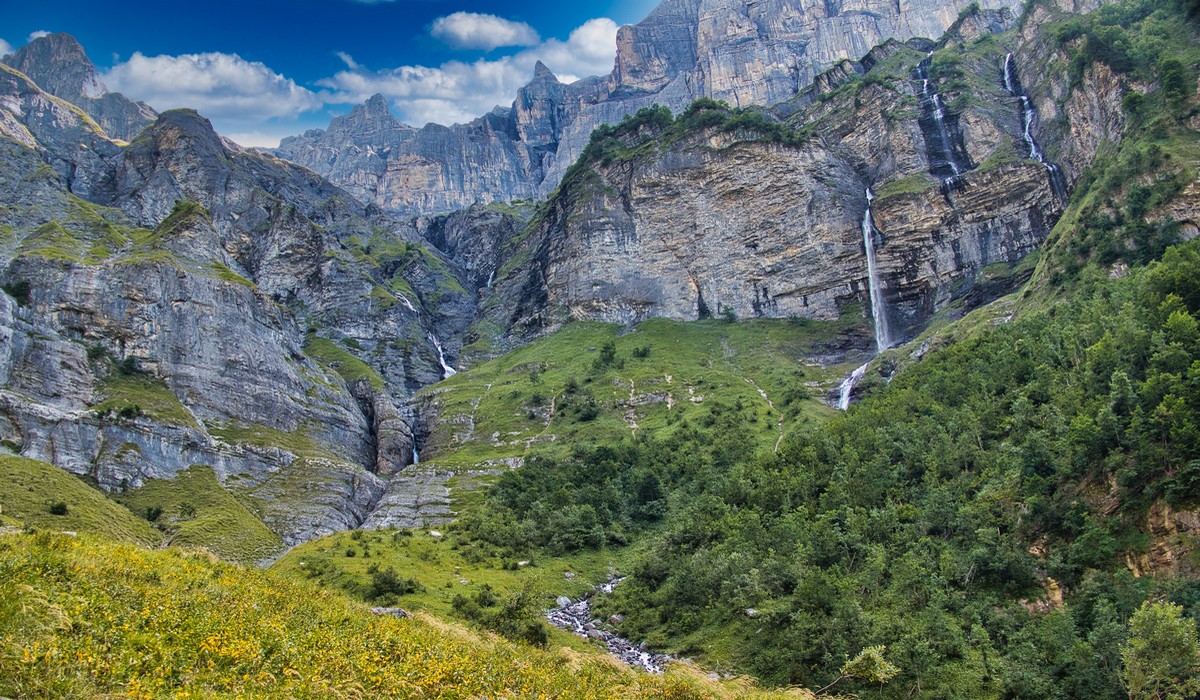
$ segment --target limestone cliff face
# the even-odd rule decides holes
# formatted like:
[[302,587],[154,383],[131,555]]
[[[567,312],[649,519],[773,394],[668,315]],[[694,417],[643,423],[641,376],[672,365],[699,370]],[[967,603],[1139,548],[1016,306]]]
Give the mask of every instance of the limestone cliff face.
[[544,99],[530,98],[529,113],[500,108],[465,125],[443,126],[432,123],[418,130],[399,123],[390,113],[383,97],[377,95],[348,115],[334,120],[328,130],[315,130],[284,140],[276,151],[279,156],[309,168],[340,184],[361,200],[398,214],[434,214],[448,212],[477,203],[536,197],[548,145],[522,139],[522,133],[533,139],[542,138],[543,120],[553,121]]
[[23,454],[93,477],[104,488],[119,489],[205,463],[255,505],[261,516],[290,543],[361,524],[385,490],[385,479],[413,461],[414,431],[407,395],[443,375],[434,338],[456,336],[472,315],[474,301],[445,259],[430,249],[412,226],[394,221],[304,168],[234,146],[216,135],[206,120],[186,110],[164,113],[129,146],[111,141],[90,117],[10,67],[0,66],[0,187],[0,282],[18,293],[0,295],[0,438]]
[[121,94],[109,92],[82,47],[74,37],[62,32],[36,38],[4,59],[4,63],[28,76],[46,92],[76,105],[94,119],[108,135],[118,139],[131,140],[156,117],[156,112],[145,103],[133,101]]
[[[508,265],[488,309],[518,334],[551,330],[570,318],[630,323],[656,315],[685,320],[728,314],[738,317],[802,317],[831,320],[853,312],[871,318],[863,229],[868,187],[876,194],[872,207],[873,247],[880,274],[885,316],[897,340],[915,335],[937,311],[957,300],[968,306],[995,296],[1020,281],[1021,276],[983,274],[988,266],[1010,267],[1040,245],[1063,209],[1043,164],[1019,158],[1024,147],[1019,102],[1006,92],[1002,80],[1004,49],[969,49],[953,36],[946,49],[959,71],[954,80],[978,98],[946,117],[948,136],[960,144],[965,171],[955,179],[939,182],[940,164],[920,107],[923,81],[913,76],[926,46],[891,44],[880,48],[866,62],[842,65],[819,80],[835,90],[822,99],[801,99],[780,114],[806,135],[783,140],[769,136],[771,113],[764,113],[762,129],[721,127],[724,116],[695,120],[717,126],[683,127],[683,118],[664,132],[650,125],[617,134],[616,155],[595,157],[575,167],[513,257],[532,265]],[[879,79],[854,80],[869,67],[886,63]],[[988,29],[985,22],[959,28],[969,34]],[[949,91],[940,98],[958,104],[956,93]]]
[[[939,38],[971,3],[967,0],[923,0],[901,3],[886,0],[859,0],[817,3],[790,0],[732,3],[727,0],[665,0],[641,23],[618,30],[616,63],[611,75],[563,85],[540,63],[530,84],[520,91],[510,109],[500,109],[468,124],[445,127],[430,125],[418,130],[397,123],[388,127],[387,149],[381,149],[374,122],[355,117],[385,107],[377,96],[349,117],[335,119],[328,128],[284,140],[276,154],[315,170],[362,199],[401,215],[438,214],[478,203],[544,197],[556,187],[597,126],[614,123],[648,105],[663,104],[678,112],[699,97],[714,97],[735,106],[771,104],[791,99],[810,85],[817,75],[843,60],[858,60],[887,39]],[[1011,20],[1020,9],[1018,0],[984,0],[984,10],[1003,10]]]

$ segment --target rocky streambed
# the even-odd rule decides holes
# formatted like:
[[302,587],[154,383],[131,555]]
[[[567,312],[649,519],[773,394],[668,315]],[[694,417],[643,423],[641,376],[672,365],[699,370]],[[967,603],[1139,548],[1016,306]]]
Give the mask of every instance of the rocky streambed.
[[564,596],[557,598],[558,607],[550,610],[544,616],[554,626],[570,631],[581,637],[602,641],[611,654],[628,664],[651,673],[660,673],[672,657],[647,650],[645,643],[637,644],[603,628],[604,623],[592,617],[592,601],[596,592],[611,593],[622,578],[612,578],[597,586],[586,596],[577,600],[572,600]]

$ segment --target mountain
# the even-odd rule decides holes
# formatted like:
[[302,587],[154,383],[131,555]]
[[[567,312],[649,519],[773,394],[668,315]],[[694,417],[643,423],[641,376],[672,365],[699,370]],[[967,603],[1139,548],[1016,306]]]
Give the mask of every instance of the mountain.
[[79,107],[90,116],[113,138],[129,141],[135,138],[140,131],[154,121],[157,113],[145,103],[134,101],[119,93],[109,92],[82,47],[73,36],[63,33],[55,33],[36,38],[3,59],[4,63],[28,76],[45,91]]
[[113,140],[82,110],[42,90],[21,72],[0,65],[4,174],[3,285],[15,295],[0,295],[0,328],[8,342],[0,356],[3,439],[21,453],[87,476],[107,489],[123,489],[171,476],[193,464],[208,465],[289,543],[359,524],[382,494],[387,476],[414,461],[413,423],[406,397],[446,373],[438,334],[451,335],[469,322],[474,302],[439,255],[424,245],[415,229],[384,216],[306,169],[234,145],[216,135],[208,121],[188,109],[165,112],[128,145]]
[[[540,622],[547,608],[592,639],[620,639],[634,657],[651,647],[805,695],[806,688],[882,697],[1139,698],[1152,684],[1196,694],[1200,514],[1200,8],[1194,0],[1037,1],[1022,10],[968,7],[951,18],[926,5],[921,20],[949,25],[938,38],[888,38],[793,89],[764,55],[785,49],[742,26],[757,5],[668,3],[623,39],[624,93],[593,104],[639,106],[629,116],[593,129],[570,167],[558,161],[575,89],[607,90],[601,78],[565,87],[543,68],[513,106],[464,127],[407,129],[376,98],[308,141],[319,158],[346,166],[373,158],[363,192],[405,172],[396,159],[422,156],[431,177],[449,172],[428,145],[483,160],[504,153],[566,171],[540,202],[477,202],[452,212],[399,217],[301,165],[228,142],[193,110],[166,111],[126,141],[16,67],[0,65],[0,568],[0,630],[0,656],[27,660],[0,671],[0,696],[202,691],[289,695],[441,693],[763,696],[738,678],[697,684],[675,675],[645,679],[591,665],[572,648],[547,658],[497,640],[459,645],[449,659],[433,618],[372,622],[334,588],[368,602],[444,615],[532,644],[563,640]],[[737,105],[702,97],[677,109],[641,103],[683,90],[746,46],[756,72],[720,74],[725,95],[792,93],[772,105]],[[776,36],[802,15],[818,28],[888,18],[887,7],[831,2],[764,19],[763,36]],[[511,163],[461,160],[455,176],[525,178]],[[158,552],[99,544],[92,537],[208,549]],[[179,634],[153,655],[143,642],[165,622]],[[448,204],[464,190],[428,184],[415,194]],[[271,574],[213,563],[214,557],[273,567]],[[385,671],[414,658],[422,678]],[[74,66],[66,83],[87,90],[87,71]],[[549,660],[553,674],[520,674]]]
[[842,60],[858,60],[887,39],[938,38],[970,7],[1001,10],[1013,19],[1021,6],[1014,0],[991,0],[981,3],[964,0],[926,0],[904,3],[883,0],[813,3],[784,0],[738,3],[715,0],[665,0],[639,24],[618,30],[616,63],[610,76],[586,78],[565,86],[541,63],[509,108],[500,108],[465,125],[410,127],[393,122],[383,134],[374,129],[382,123],[369,116],[382,110],[385,101],[378,95],[346,117],[336,118],[328,128],[285,139],[275,154],[310,168],[366,201],[401,215],[437,214],[479,203],[543,197],[551,192],[586,145],[591,131],[602,124],[614,124],[643,107],[659,103],[679,112],[701,96],[723,100],[734,106],[763,105],[786,101],[808,87],[819,73]]

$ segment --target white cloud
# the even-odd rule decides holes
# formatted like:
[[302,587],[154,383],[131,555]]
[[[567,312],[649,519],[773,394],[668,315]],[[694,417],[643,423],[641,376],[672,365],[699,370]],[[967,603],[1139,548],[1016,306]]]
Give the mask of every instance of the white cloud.
[[269,148],[274,148],[278,147],[283,136],[293,135],[290,133],[282,135],[265,133],[261,131],[253,131],[242,133],[231,133],[224,136],[229,139],[242,146],[250,148],[256,147]]
[[0,56],[4,56],[10,54],[14,52],[13,46],[6,41],[0,38]]
[[321,99],[312,92],[270,69],[262,63],[246,61],[236,54],[211,53],[148,57],[138,52],[124,62],[117,64],[102,77],[110,88],[147,103],[159,110],[184,107],[193,108],[210,118],[244,124],[255,123],[269,118],[291,116],[321,106]]
[[347,65],[347,67],[352,70],[359,70],[361,67],[348,52],[338,51],[334,54]]
[[446,124],[467,122],[491,110],[495,105],[510,105],[518,89],[531,79],[535,62],[541,60],[564,82],[572,82],[583,76],[605,74],[611,71],[616,49],[616,23],[606,18],[594,18],[575,29],[566,40],[550,39],[510,56],[473,62],[451,61],[437,67],[407,66],[375,72],[351,68],[319,82],[333,91],[325,101],[339,103],[358,103],[378,92],[390,98],[403,121],[420,126],[428,122]]
[[538,33],[528,24],[521,22],[515,22],[494,15],[463,12],[456,12],[450,15],[439,18],[433,22],[430,33],[433,37],[454,48],[461,49],[480,49],[488,51],[499,47],[514,46],[530,46],[538,44],[540,40]]
[[36,30],[28,35],[26,39],[27,43],[39,38],[46,36],[52,33],[45,30]]

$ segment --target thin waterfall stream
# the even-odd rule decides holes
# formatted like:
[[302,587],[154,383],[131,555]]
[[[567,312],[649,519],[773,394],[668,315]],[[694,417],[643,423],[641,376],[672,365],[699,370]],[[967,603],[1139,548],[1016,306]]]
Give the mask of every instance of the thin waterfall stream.
[[[862,220],[861,229],[867,264],[869,295],[873,322],[877,355],[890,347],[892,343],[884,299],[882,284],[878,270],[875,253],[875,228],[872,209],[873,193],[868,186],[865,191],[867,205]],[[863,377],[869,364],[869,361],[853,371],[839,386],[839,398],[837,406],[840,410],[846,410],[849,406],[853,389]]]
[[919,99],[922,114],[918,121],[927,144],[930,172],[942,179],[944,189],[956,188],[961,183],[961,174],[970,167],[959,159],[947,122],[947,113],[940,95],[934,88],[928,74],[932,59],[932,51],[926,58],[919,62],[915,70],[915,76],[921,85]]
[[1029,97],[1025,93],[1013,67],[1013,53],[1008,53],[1005,58],[1004,67],[1004,84],[1009,93],[1019,101],[1023,126],[1023,138],[1029,150],[1029,158],[1043,165],[1047,170],[1052,192],[1061,200],[1065,200],[1067,195],[1066,183],[1061,170],[1057,164],[1047,161],[1033,134],[1033,130],[1037,117],[1037,113],[1033,106]]
[[436,348],[438,356],[438,360],[442,370],[442,379],[445,379],[456,374],[456,370],[448,364],[445,358],[443,347],[437,337],[429,332],[428,338]]

